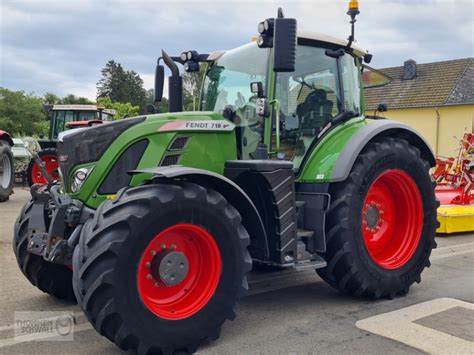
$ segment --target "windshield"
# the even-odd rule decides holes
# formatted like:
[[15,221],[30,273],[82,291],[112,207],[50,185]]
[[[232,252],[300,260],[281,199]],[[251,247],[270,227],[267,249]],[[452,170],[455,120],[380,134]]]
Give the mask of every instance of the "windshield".
[[202,109],[222,113],[225,107],[230,105],[236,110],[243,107],[249,103],[254,103],[256,96],[250,90],[250,83],[258,81],[262,82],[265,86],[269,50],[260,49],[255,43],[250,43],[227,52],[215,63],[208,69],[204,81],[202,97]]
[[251,92],[250,87],[251,82],[261,82],[266,88],[266,77],[269,54],[269,49],[260,49],[254,42],[227,52],[208,69],[204,80],[201,106],[203,110],[218,112],[222,114],[236,125],[236,136],[239,159],[250,159],[255,158],[257,148],[263,133],[263,119],[256,112],[256,105],[257,95]]

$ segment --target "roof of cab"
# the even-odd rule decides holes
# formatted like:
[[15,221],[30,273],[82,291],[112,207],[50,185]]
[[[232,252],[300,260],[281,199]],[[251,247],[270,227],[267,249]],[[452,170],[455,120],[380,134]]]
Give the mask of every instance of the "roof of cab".
[[[298,31],[298,38],[318,41],[342,46],[346,46],[349,41],[342,39],[334,37],[324,34],[316,32],[304,31]],[[358,56],[363,56],[369,52],[367,51],[355,43],[350,46],[354,49],[354,54]],[[212,61],[220,58],[227,50],[220,50],[211,53],[208,57],[208,60]]]

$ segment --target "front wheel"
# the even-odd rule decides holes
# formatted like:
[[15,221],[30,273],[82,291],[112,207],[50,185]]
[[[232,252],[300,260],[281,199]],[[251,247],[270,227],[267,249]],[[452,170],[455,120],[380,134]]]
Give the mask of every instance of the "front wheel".
[[[59,179],[58,167],[59,168],[57,148],[46,148],[38,152],[39,158],[44,162],[45,168],[47,172],[55,181]],[[31,159],[27,168],[27,179],[29,186],[36,184],[46,185],[48,182],[46,178],[38,165],[34,159]]]
[[241,223],[240,214],[217,192],[192,183],[179,182],[167,184],[151,184],[133,188],[126,188],[119,192],[116,200],[104,202],[95,213],[95,217],[85,224],[80,240],[73,257],[73,285],[80,306],[97,331],[124,349],[134,349],[143,354],[154,353],[194,352],[203,341],[217,339],[223,321],[235,318],[234,308],[237,300],[247,289],[246,273],[251,267],[251,260],[247,248],[250,238]]
[[323,256],[327,261],[327,267],[318,270],[319,275],[331,285],[346,293],[374,298],[389,297],[406,294],[413,283],[421,281],[421,274],[424,268],[430,266],[429,257],[436,244],[434,240],[437,223],[436,215],[437,203],[434,192],[434,184],[430,178],[428,162],[421,157],[420,151],[405,140],[386,137],[369,143],[356,161],[347,180],[330,186],[330,191],[333,201],[327,215],[326,233],[327,237],[327,251]]

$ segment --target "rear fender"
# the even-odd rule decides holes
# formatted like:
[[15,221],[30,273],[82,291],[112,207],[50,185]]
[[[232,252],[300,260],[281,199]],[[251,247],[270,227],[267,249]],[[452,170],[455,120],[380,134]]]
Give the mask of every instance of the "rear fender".
[[171,179],[184,179],[188,181],[196,183],[202,186],[211,188],[217,191],[225,197],[232,206],[236,208],[242,217],[242,223],[249,234],[254,246],[258,246],[255,250],[251,250],[252,256],[265,260],[269,258],[269,252],[268,241],[264,225],[256,207],[247,194],[233,181],[223,176],[213,172],[205,170],[180,166],[170,166],[168,167],[159,167],[134,170],[129,172],[129,174],[140,174],[142,173],[151,174],[155,177]]
[[435,158],[428,144],[422,136],[412,128],[401,123],[386,119],[376,120],[365,119],[365,120],[356,119],[348,122],[337,127],[319,142],[310,153],[301,170],[297,177],[297,182],[310,183],[328,183],[344,181],[348,176],[357,158],[368,143],[379,137],[386,136],[404,138],[412,145],[417,147],[420,151],[422,157],[429,162],[430,166],[435,166]]
[[8,142],[9,145],[13,147],[14,143],[12,138],[10,134],[5,131],[1,130],[0,131],[0,140],[4,140]]
[[422,157],[429,162],[431,167],[435,166],[436,162],[433,152],[424,138],[416,131],[412,128],[401,123],[389,120],[377,120],[363,127],[356,133],[355,133],[347,143],[336,161],[333,171],[332,178],[332,182],[344,181],[348,176],[357,158],[366,145],[378,137],[393,137],[406,139],[409,143],[419,149]]

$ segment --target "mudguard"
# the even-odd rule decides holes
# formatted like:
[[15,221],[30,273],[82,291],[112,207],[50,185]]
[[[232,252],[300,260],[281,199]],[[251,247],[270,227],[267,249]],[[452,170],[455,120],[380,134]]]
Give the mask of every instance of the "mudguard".
[[435,166],[435,158],[428,144],[422,136],[411,127],[395,121],[384,119],[373,120],[356,118],[343,124],[336,126],[316,144],[314,148],[304,160],[302,168],[297,177],[297,182],[306,183],[328,183],[344,181],[348,176],[353,166],[356,159],[367,144],[374,139],[381,136],[399,137],[405,139],[411,144],[419,149],[423,158],[429,162],[430,166]]
[[256,250],[258,257],[264,260],[269,258],[269,252],[268,241],[264,225],[256,207],[247,194],[233,181],[219,174],[210,171],[182,166],[170,166],[166,167],[158,167],[134,170],[127,172],[132,175],[141,173],[152,174],[156,177],[172,179],[177,178],[184,178],[188,181],[196,183],[206,187],[209,187],[221,193],[238,211],[242,218],[242,223],[253,240],[257,241],[258,251]]
[[407,140],[419,149],[423,158],[427,160],[432,167],[435,166],[435,158],[431,149],[426,141],[417,131],[410,127],[401,123],[390,120],[382,119],[370,123],[364,126],[355,133],[346,144],[340,155],[337,159],[334,167],[331,181],[334,182],[344,181],[348,176],[356,159],[365,146],[372,140],[379,136],[401,137]]
[[14,143],[12,137],[11,139],[11,135],[7,132],[2,130],[0,130],[0,139],[2,139],[8,142],[10,146],[12,146],[13,148]]

